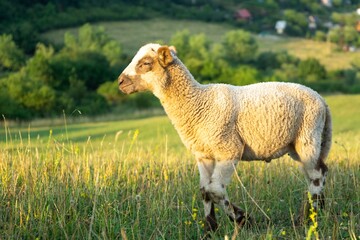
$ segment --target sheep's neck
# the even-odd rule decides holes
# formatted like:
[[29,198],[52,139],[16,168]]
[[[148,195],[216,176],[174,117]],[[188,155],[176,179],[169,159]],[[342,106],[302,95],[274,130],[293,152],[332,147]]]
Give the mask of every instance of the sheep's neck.
[[191,125],[196,122],[195,120],[201,118],[198,116],[196,116],[198,112],[197,110],[203,108],[207,103],[206,98],[203,96],[206,95],[207,89],[206,85],[202,85],[196,81],[191,74],[185,67],[182,63],[178,63],[180,64],[175,64],[168,69],[169,84],[161,95],[160,100],[167,114],[171,120],[174,125],[178,130],[185,125]]

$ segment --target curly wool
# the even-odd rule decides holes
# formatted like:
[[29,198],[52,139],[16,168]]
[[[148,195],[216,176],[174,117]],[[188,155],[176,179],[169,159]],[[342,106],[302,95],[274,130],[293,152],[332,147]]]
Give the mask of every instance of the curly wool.
[[[329,110],[325,102],[319,94],[307,87],[293,83],[270,82],[254,84],[246,86],[235,86],[224,84],[216,84],[202,85],[195,81],[184,65],[177,58],[173,65],[168,67],[168,74],[171,84],[158,95],[163,105],[165,110],[185,145],[193,152],[204,157],[219,160],[235,159],[250,160],[266,160],[279,157],[287,152],[296,155],[294,148],[298,141],[305,141],[313,136],[307,136],[309,129],[316,129],[320,134],[324,127],[324,120]],[[321,138],[315,140],[321,142]],[[238,155],[240,151],[242,156]]]

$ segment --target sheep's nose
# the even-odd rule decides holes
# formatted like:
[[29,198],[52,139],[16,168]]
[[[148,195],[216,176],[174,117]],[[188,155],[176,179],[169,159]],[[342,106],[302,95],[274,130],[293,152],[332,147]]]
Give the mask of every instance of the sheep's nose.
[[121,76],[118,77],[118,84],[119,86],[124,82],[126,78],[129,78],[124,74],[123,73],[119,75]]

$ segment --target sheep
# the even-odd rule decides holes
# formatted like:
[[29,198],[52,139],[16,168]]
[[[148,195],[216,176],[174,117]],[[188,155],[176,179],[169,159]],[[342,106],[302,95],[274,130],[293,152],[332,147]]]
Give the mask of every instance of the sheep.
[[307,87],[294,83],[269,82],[253,84],[245,86],[235,86],[224,84],[210,84],[204,85],[197,82],[185,66],[177,56],[173,48],[156,44],[148,44],[141,47],[130,63],[118,77],[119,89],[126,94],[149,90],[158,98],[184,144],[195,155],[200,175],[200,189],[206,218],[205,231],[215,231],[218,227],[213,204],[219,204],[232,221],[242,226],[253,221],[246,212],[230,201],[226,189],[230,181],[236,165],[240,161],[263,160],[267,162],[280,157],[287,153],[295,160],[300,162],[308,182],[308,189],[313,199],[312,203],[315,209],[324,207],[325,201],[323,190],[328,169],[325,162],[331,147],[332,129],[330,110],[324,100],[318,93]]

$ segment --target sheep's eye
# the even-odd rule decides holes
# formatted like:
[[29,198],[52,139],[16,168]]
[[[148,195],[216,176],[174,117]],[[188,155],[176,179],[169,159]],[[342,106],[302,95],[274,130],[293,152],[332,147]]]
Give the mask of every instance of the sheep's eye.
[[151,62],[144,62],[143,65],[147,66],[151,65]]

